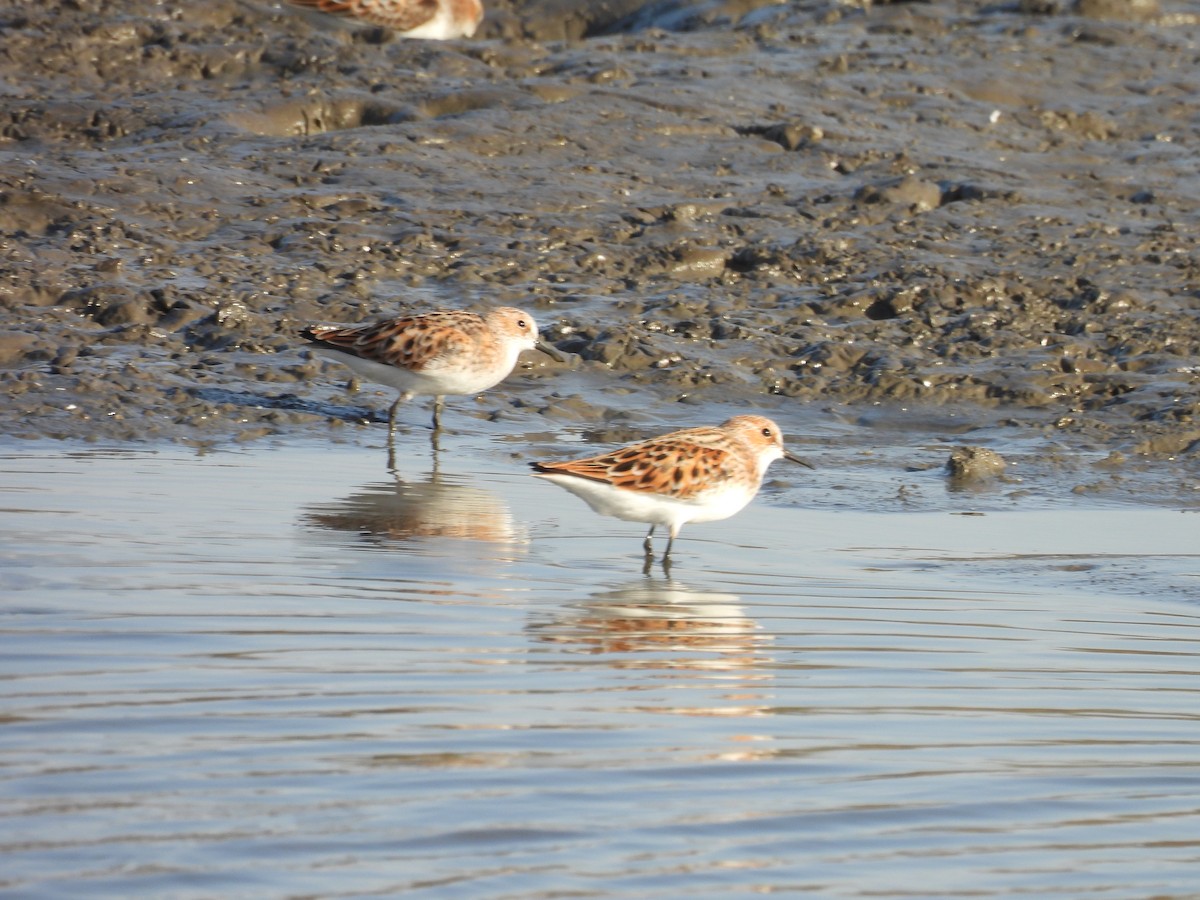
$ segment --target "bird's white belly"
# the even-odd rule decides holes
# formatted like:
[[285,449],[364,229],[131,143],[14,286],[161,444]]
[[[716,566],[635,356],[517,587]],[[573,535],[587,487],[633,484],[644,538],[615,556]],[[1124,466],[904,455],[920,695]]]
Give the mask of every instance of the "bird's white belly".
[[316,347],[317,352],[346,366],[366,380],[391,387],[401,392],[416,395],[462,395],[479,393],[497,384],[512,369],[482,371],[474,367],[442,367],[433,371],[418,372],[366,359],[330,347]]
[[690,522],[715,521],[730,517],[742,509],[752,499],[752,494],[742,489],[729,487],[709,492],[698,500],[680,500],[660,495],[619,488],[600,482],[569,475],[540,474],[540,476],[563,487],[581,498],[597,513],[628,521],[674,527]]

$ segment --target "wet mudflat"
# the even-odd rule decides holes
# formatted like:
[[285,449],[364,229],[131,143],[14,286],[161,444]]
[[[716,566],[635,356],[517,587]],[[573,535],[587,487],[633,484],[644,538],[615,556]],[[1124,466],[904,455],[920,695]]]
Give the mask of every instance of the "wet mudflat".
[[918,511],[847,509],[836,495],[845,490],[886,495],[915,477],[901,474],[868,488],[848,466],[774,485],[738,518],[685,531],[672,570],[643,573],[637,526],[597,519],[575,499],[513,469],[505,440],[452,440],[437,463],[414,451],[395,478],[383,468],[381,448],[316,444],[201,454],[173,448],[63,450],[60,443],[6,446],[0,471],[0,588],[3,594],[3,888],[15,896],[320,896],[541,897],[574,892],[600,897],[742,896],[783,890],[825,896],[1184,896],[1193,893],[1200,805],[1200,627],[1195,600],[1200,569],[1189,512],[1065,499],[983,511],[997,498],[944,492]]
[[1190,3],[1154,2],[1054,4],[620,3],[495,3],[476,40],[444,43],[375,40],[371,35],[318,32],[305,21],[235,0],[187,5],[80,2],[14,5],[4,11],[0,82],[7,103],[0,121],[0,299],[11,327],[0,342],[1,419],[6,434],[218,444],[337,427],[346,416],[337,370],[301,349],[295,334],[311,321],[359,321],[422,308],[515,305],[530,311],[571,362],[497,398],[492,408],[537,411],[552,429],[611,419],[657,404],[750,404],[785,397],[787,410],[846,403],[855,410],[964,406],[1011,438],[1121,454],[1133,473],[1186,457],[1194,466],[1200,329],[1200,259],[1197,246],[1200,24]]

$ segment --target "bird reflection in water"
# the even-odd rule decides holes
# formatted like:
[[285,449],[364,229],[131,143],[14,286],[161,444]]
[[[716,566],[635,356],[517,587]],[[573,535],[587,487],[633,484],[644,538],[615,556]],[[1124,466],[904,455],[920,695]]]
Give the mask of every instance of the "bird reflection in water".
[[626,586],[597,593],[580,604],[562,609],[550,620],[531,624],[529,628],[539,641],[567,646],[593,653],[630,654],[648,651],[669,651],[681,654],[647,660],[612,660],[615,665],[731,671],[744,670],[749,674],[769,659],[763,651],[772,641],[745,612],[737,595],[693,590],[670,579],[645,578]]
[[[626,685],[637,694],[638,713],[740,719],[760,719],[774,715],[775,703],[772,694],[774,658],[768,651],[774,639],[744,612],[738,595],[694,590],[668,579],[647,578],[623,587],[594,594],[586,600],[526,625],[534,641],[570,652],[600,656],[611,668],[643,672],[646,676]],[[757,728],[753,731],[722,731],[724,737],[708,751],[707,757],[728,762],[772,758],[779,752],[773,736]]]
[[332,531],[357,533],[366,541],[380,544],[408,542],[424,538],[444,538],[518,546],[526,543],[525,531],[518,527],[506,503],[498,495],[465,481],[462,477],[444,475],[435,471],[420,480],[407,480],[397,477],[394,481],[366,484],[345,498],[310,508],[303,518],[307,524]]

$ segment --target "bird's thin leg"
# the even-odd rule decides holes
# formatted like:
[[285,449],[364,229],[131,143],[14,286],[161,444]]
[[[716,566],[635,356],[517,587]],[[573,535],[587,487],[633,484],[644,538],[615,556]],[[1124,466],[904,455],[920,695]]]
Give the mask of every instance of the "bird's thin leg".
[[403,391],[389,409],[387,442],[388,456],[388,468],[394,475],[395,471],[395,434],[397,414],[401,405],[411,399],[411,395]]
[[387,442],[388,462],[388,470],[394,474],[396,470],[395,463],[395,424],[398,409],[405,399],[402,394],[393,404],[389,410]]
[[407,399],[406,395],[401,394],[389,409],[388,426],[389,443],[394,436],[397,413],[399,408]]
[[663,560],[664,568],[668,563],[668,559],[670,556],[674,541],[679,531],[679,527],[671,527],[669,530],[668,542],[663,555]]
[[653,550],[652,539],[655,530],[655,526],[652,524],[644,540],[643,545],[646,555],[651,555]]
[[433,411],[433,430],[435,434],[439,433],[441,428],[440,422],[442,412],[444,408],[444,396],[435,396]]

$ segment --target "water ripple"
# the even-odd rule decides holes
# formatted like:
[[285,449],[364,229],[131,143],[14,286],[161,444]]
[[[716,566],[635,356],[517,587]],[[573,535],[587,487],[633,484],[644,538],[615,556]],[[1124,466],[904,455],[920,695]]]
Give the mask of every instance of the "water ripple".
[[[696,530],[673,574],[641,574],[636,534],[581,516],[564,539],[555,526],[568,511],[541,509],[517,477],[415,471],[384,481],[358,450],[210,454],[35,451],[7,453],[0,481],[0,561],[3,711],[0,745],[5,889],[27,896],[555,896],[639,897],[790,892],[852,897],[1182,895],[1192,891],[1200,850],[1200,612],[1191,593],[1198,560],[1165,510],[1043,510],[981,517],[820,513],[756,504],[727,532]],[[920,534],[920,548],[895,540],[900,527]],[[1120,553],[1105,534],[1124,532]]]

